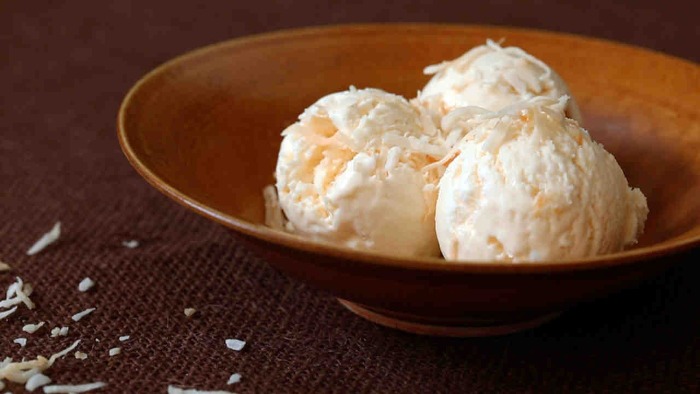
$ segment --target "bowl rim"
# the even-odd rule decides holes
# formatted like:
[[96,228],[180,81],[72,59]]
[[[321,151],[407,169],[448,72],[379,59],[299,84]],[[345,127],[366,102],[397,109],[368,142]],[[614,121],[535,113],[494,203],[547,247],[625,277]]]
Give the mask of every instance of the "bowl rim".
[[382,253],[358,250],[328,243],[309,240],[297,235],[275,230],[264,225],[245,221],[208,206],[187,195],[171,185],[148,168],[132,148],[126,126],[126,120],[134,98],[148,82],[179,63],[228,47],[240,47],[263,42],[270,42],[280,39],[298,39],[307,36],[366,33],[379,30],[401,30],[424,31],[434,30],[483,31],[487,36],[489,31],[509,31],[522,34],[591,42],[638,51],[699,67],[692,61],[650,49],[610,40],[574,34],[536,29],[496,25],[425,23],[364,23],[360,24],[335,24],[286,29],[239,37],[211,44],[188,51],[161,64],[144,75],[130,88],[120,104],[117,116],[117,133],[120,146],[128,161],[143,178],[156,189],[185,207],[226,227],[257,239],[304,252],[324,255],[375,267],[408,269],[412,270],[474,274],[545,274],[558,272],[592,270],[619,266],[685,251],[700,245],[700,233],[681,240],[676,238],[656,244],[615,253],[582,258],[517,263],[501,261],[451,261],[436,257],[403,257]]

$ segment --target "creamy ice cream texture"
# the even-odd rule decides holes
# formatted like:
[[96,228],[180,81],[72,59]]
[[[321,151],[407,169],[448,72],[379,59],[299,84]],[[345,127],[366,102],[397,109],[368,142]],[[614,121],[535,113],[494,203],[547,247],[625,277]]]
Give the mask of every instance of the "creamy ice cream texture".
[[287,230],[320,241],[326,241],[354,248],[398,255],[421,256],[440,255],[435,232],[434,212],[440,168],[423,172],[424,167],[442,157],[446,152],[437,128],[422,109],[411,105],[405,98],[375,89],[351,90],[331,94],[320,99],[301,114],[298,121],[284,131],[276,169],[276,184],[280,205],[287,219]]
[[436,208],[436,229],[440,247],[445,258],[452,260],[500,260],[516,262],[579,258],[620,251],[627,245],[633,244],[642,231],[648,211],[646,199],[640,190],[630,188],[621,168],[612,156],[573,120],[565,118],[561,112],[562,102],[542,97],[537,97],[495,112],[473,107],[457,109],[442,119],[442,129],[467,135],[454,151],[456,155],[447,168],[439,184],[439,195]]
[[[571,93],[562,78],[545,63],[517,47],[502,47],[489,39],[485,45],[475,47],[456,59],[439,64],[426,67],[425,74],[435,74],[418,95],[418,101],[435,113],[437,117],[443,116],[458,107],[477,106],[496,111],[520,101],[537,96],[543,96],[555,99],[565,95],[571,97]],[[567,116],[581,122],[581,114],[575,101],[570,99],[566,108]]]
[[326,95],[303,112],[298,121],[284,131],[276,169],[276,185],[265,190],[268,225],[311,238],[353,248],[404,256],[443,256],[449,260],[497,260],[517,262],[580,258],[619,251],[635,242],[643,230],[648,210],[645,196],[637,189],[631,189],[616,159],[579,126],[580,112],[563,80],[543,62],[517,47],[503,48],[491,40],[456,59],[426,68],[426,74],[436,74],[412,103],[399,96],[376,89],[350,90]]

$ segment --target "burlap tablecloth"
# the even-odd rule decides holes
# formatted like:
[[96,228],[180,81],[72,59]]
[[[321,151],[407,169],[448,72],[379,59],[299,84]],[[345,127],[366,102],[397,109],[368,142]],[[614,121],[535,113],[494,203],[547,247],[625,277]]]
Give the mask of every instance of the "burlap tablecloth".
[[[0,8],[0,259],[13,266],[13,272],[0,274],[0,289],[4,290],[18,275],[35,286],[36,310],[24,309],[0,323],[0,358],[45,356],[82,337],[80,349],[90,356],[85,361],[68,356],[46,373],[59,383],[108,382],[105,392],[164,393],[168,384],[251,393],[376,392],[506,392],[700,392],[700,265],[691,263],[700,253],[690,254],[686,262],[639,287],[572,310],[541,328],[505,337],[478,339],[446,339],[421,337],[385,329],[354,316],[328,295],[286,278],[232,240],[227,231],[169,201],[145,183],[126,162],[118,147],[114,128],[117,108],[127,89],[146,71],[174,56],[196,47],[238,36],[282,28],[342,22],[419,21],[501,24],[534,27],[605,37],[651,48],[699,61],[697,15],[680,1],[612,2],[566,5],[551,1],[435,2],[431,1],[349,2],[340,6],[304,1],[113,1],[38,1],[2,0]],[[60,219],[64,232],[59,242],[33,258],[24,254],[28,247]],[[229,351],[223,343],[227,337],[248,341],[242,352]],[[22,325],[45,320],[48,325],[33,335],[21,332]],[[87,275],[98,283],[90,292],[79,293],[76,285]],[[91,306],[98,310],[76,324],[69,316]],[[50,338],[49,329],[66,324],[71,329],[66,337]],[[227,387],[225,383],[234,371],[243,375],[240,383]],[[137,249],[124,248],[121,242],[134,239],[141,243]],[[187,320],[182,311],[189,306],[198,309],[194,317]],[[28,345],[21,349],[12,339],[27,336]],[[109,358],[108,348],[121,346],[122,354]],[[130,341],[118,342],[121,335],[130,335]],[[8,388],[16,393],[24,391],[17,385]]]

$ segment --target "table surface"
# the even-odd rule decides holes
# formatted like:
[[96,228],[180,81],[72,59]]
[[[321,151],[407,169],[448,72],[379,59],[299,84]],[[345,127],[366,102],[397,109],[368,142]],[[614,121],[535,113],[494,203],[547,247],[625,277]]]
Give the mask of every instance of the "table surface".
[[[453,339],[420,337],[382,328],[350,314],[329,295],[285,277],[238,244],[223,229],[169,201],[145,183],[122,157],[115,135],[116,110],[125,92],[142,74],[168,59],[196,47],[238,36],[284,28],[333,23],[407,21],[494,24],[533,27],[603,37],[651,48],[695,61],[699,61],[697,15],[685,9],[691,2],[672,1],[578,2],[573,6],[553,1],[494,1],[471,7],[467,2],[397,1],[381,5],[362,0],[336,5],[307,1],[111,1],[34,2],[2,0],[0,12],[0,259],[13,266],[13,272],[0,274],[0,289],[6,288],[18,275],[34,285],[36,310],[24,309],[0,323],[0,357],[29,358],[61,349],[77,339],[90,358],[80,361],[69,355],[46,372],[58,383],[109,382],[104,392],[165,392],[168,384],[245,393],[384,392],[700,392],[700,265],[692,262],[700,253],[689,254],[686,262],[633,289],[573,309],[544,327],[508,336],[477,339]],[[27,248],[59,219],[64,229],[60,241],[36,256],[24,255]],[[21,332],[22,325],[46,320],[48,326],[32,335]],[[224,346],[225,338],[239,338],[248,342],[241,353]],[[95,280],[96,286],[86,294],[77,291],[77,283],[86,276]],[[70,316],[90,306],[98,309],[79,323],[70,322]],[[48,329],[65,325],[71,327],[67,337],[51,338]],[[242,375],[241,382],[229,387],[225,382],[234,371]],[[137,249],[124,248],[121,243],[132,238],[141,242]],[[122,354],[109,358],[107,349],[121,345]],[[21,349],[12,339],[26,335],[28,345]],[[190,320],[182,312],[186,306],[198,309]],[[24,390],[16,385],[9,387],[15,394]],[[128,342],[118,342],[121,335],[130,335]]]

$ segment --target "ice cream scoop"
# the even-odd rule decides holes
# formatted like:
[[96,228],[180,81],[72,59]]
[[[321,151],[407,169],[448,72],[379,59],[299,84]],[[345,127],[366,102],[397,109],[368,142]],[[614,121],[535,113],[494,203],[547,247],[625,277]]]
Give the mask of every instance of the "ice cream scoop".
[[287,230],[316,240],[334,243],[354,248],[398,255],[423,256],[440,255],[434,227],[434,213],[440,169],[421,170],[445,154],[446,150],[441,141],[438,130],[424,111],[412,105],[404,98],[376,89],[351,90],[331,94],[320,99],[301,114],[298,122],[284,130],[276,170],[276,185],[280,205],[288,221]]
[[443,256],[450,260],[496,260],[520,262],[579,258],[620,251],[627,245],[634,244],[643,229],[648,211],[646,199],[639,189],[631,189],[623,172],[613,156],[572,119],[566,119],[559,109],[563,103],[548,98],[536,97],[495,112],[473,107],[457,109],[442,119],[442,128],[466,135],[452,153],[456,156],[448,166],[439,184],[439,195],[436,208],[436,231]]
[[[479,106],[493,111],[497,111],[511,104],[537,96],[544,96],[556,99],[564,95],[571,97],[569,89],[560,76],[545,63],[517,47],[502,47],[489,39],[485,45],[475,47],[458,58],[425,68],[425,74],[435,74],[418,95],[418,101],[439,116],[443,116],[453,109],[468,106]],[[581,122],[581,115],[575,100],[570,98],[566,110],[567,116]]]

